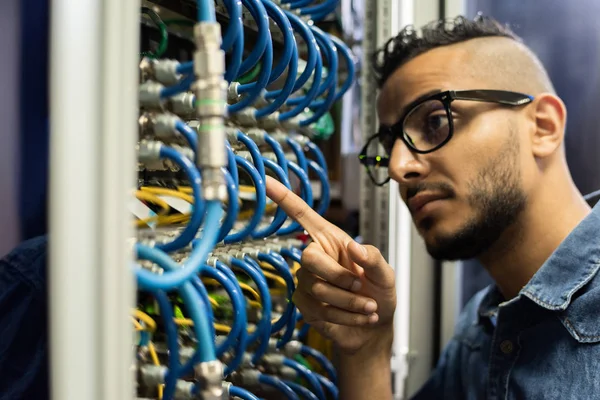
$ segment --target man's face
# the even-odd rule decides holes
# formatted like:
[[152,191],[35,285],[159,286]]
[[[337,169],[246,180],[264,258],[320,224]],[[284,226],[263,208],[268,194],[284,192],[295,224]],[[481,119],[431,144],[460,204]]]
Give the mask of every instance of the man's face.
[[[415,154],[400,140],[396,140],[392,150],[389,171],[391,178],[400,183],[400,194],[410,209],[415,225],[425,241],[428,251],[434,258],[452,260],[476,257],[489,248],[518,217],[525,206],[527,199],[524,183],[530,179],[520,151],[521,142],[527,137],[526,126],[520,117],[520,108],[512,109],[495,104],[470,101],[453,101],[451,107],[454,129],[454,136],[445,146],[429,154]],[[378,107],[381,124],[391,125],[397,122],[406,111],[406,105],[426,93],[437,90],[504,89],[482,79],[464,67],[469,56],[457,45],[432,50],[417,57],[399,68],[386,82],[381,92]]]

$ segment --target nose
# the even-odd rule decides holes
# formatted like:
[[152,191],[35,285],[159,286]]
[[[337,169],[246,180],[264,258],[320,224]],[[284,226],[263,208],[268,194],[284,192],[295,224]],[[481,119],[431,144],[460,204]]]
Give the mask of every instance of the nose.
[[430,172],[430,168],[427,162],[417,153],[413,153],[402,140],[396,140],[392,152],[388,169],[391,178],[396,181],[401,185],[407,185],[414,184],[426,178]]

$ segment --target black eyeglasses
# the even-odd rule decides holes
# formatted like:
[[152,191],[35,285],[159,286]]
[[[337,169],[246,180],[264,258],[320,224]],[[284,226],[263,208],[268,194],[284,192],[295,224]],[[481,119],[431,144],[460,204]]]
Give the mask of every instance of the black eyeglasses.
[[453,137],[454,129],[451,108],[452,101],[461,100],[496,103],[513,107],[527,104],[534,100],[533,96],[515,92],[498,90],[465,90],[461,91],[446,91],[434,94],[418,100],[409,106],[408,110],[398,122],[391,126],[381,125],[379,131],[368,139],[359,156],[359,160],[366,168],[369,176],[375,185],[384,186],[390,179],[387,169],[393,145],[397,139],[401,139],[412,151],[422,154],[430,153],[437,150],[446,144]]

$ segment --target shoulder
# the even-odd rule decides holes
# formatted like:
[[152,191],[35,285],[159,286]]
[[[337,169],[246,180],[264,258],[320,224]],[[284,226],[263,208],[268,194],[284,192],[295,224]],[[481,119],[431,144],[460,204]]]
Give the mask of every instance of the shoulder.
[[37,291],[45,291],[46,275],[47,253],[47,236],[41,236],[26,241],[20,244],[7,255],[0,260],[0,291],[2,291],[2,281],[5,284],[11,283],[20,282]]

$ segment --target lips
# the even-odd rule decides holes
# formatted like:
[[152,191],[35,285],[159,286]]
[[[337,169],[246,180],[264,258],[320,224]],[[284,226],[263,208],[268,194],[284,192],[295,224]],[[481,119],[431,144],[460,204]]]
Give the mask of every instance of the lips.
[[409,210],[410,208],[411,213],[415,214],[427,204],[434,201],[446,199],[450,196],[444,194],[438,193],[422,193],[416,195],[409,199],[408,204]]

